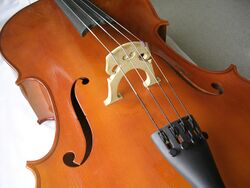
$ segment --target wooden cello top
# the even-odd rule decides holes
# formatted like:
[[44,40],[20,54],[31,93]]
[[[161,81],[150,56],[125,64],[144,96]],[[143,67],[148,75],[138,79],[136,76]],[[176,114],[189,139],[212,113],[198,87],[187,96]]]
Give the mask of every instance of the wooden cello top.
[[[41,121],[51,118],[55,118],[57,125],[57,131],[53,147],[45,157],[37,161],[29,162],[28,165],[37,176],[37,187],[80,187],[84,186],[89,187],[109,186],[136,187],[140,186],[145,187],[186,187],[191,186],[162,156],[150,139],[150,135],[156,131],[132,92],[124,80],[119,87],[124,99],[107,108],[103,103],[108,91],[105,71],[105,58],[107,53],[89,32],[84,37],[80,36],[67,18],[53,1],[43,0],[23,10],[7,23],[1,34],[1,48],[4,56],[19,73],[18,83],[22,88]],[[217,73],[204,70],[190,64],[165,45],[163,39],[166,23],[158,18],[148,1],[139,1],[135,3],[125,1],[95,1],[96,4],[145,41],[149,42],[151,50],[163,71],[169,77],[180,97],[202,128],[207,131],[210,136],[208,142],[223,180],[228,187],[236,187],[249,184],[247,174],[249,161],[247,157],[249,153],[247,138],[250,128],[246,126],[249,122],[248,114],[250,107],[247,93],[249,93],[249,82],[240,78],[237,74],[233,66],[223,72]],[[145,103],[160,125],[167,125],[146,92],[139,82],[136,74],[131,72],[129,76]],[[82,128],[78,120],[77,113],[72,106],[72,86],[75,82],[74,92],[77,101],[87,118],[93,137],[93,141],[90,146],[87,136],[86,123]],[[118,46],[112,40],[102,33],[101,29],[96,27],[92,29],[111,50]],[[75,155],[75,162],[79,167],[68,167],[63,161],[63,156],[69,151],[73,151]],[[170,107],[167,102],[156,87],[151,88],[163,106]],[[108,31],[123,44],[127,41],[109,27],[105,26]],[[173,122],[176,118],[175,114],[167,107],[165,111]],[[81,163],[89,147],[93,148],[88,158],[82,165]],[[77,80],[80,77],[88,78],[89,82],[82,86]],[[179,112],[184,114],[183,110],[175,99],[174,104]],[[164,90],[169,89],[162,77]],[[170,67],[174,68],[182,77],[178,76]],[[156,75],[160,75],[160,71],[155,70]],[[173,98],[173,94],[167,93]],[[240,129],[234,129],[237,125]]]

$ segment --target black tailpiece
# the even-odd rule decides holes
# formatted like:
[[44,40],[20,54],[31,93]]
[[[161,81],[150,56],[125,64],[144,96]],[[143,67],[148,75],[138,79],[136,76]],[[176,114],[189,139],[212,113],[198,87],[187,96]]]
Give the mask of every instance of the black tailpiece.
[[182,118],[168,125],[154,133],[151,137],[154,142],[167,160],[189,181],[194,187],[203,188],[221,188],[225,187],[222,180],[220,176],[206,140],[208,137],[207,133],[201,131],[198,125],[191,115]]

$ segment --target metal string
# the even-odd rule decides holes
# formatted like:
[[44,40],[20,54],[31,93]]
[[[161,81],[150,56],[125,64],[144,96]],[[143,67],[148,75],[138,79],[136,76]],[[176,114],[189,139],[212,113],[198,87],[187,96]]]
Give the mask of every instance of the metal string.
[[[118,63],[116,59],[111,52],[106,46],[98,37],[86,24],[82,21],[74,11],[72,11],[73,13],[77,18],[87,29],[96,39],[104,48],[108,53],[110,53],[117,66],[120,68],[123,75],[125,79],[136,96],[140,103],[143,108],[151,121],[155,127],[159,130],[160,130],[159,126],[157,124],[147,108],[145,104],[139,95],[136,91],[134,87],[124,72],[122,68],[119,63]],[[72,9],[63,1],[62,2],[68,7],[66,8]]]
[[[95,20],[84,10],[73,0],[74,4],[76,4],[78,7],[80,9],[99,27],[116,43],[120,46],[126,56],[129,57],[126,51],[125,50],[117,40],[109,33]],[[171,124],[171,122],[168,117],[165,113],[163,109],[153,94],[148,86],[145,86],[150,95],[159,109],[162,114],[169,124]],[[130,58],[129,61],[138,75],[142,82],[143,83],[144,81],[141,75],[134,65],[132,61],[131,60]],[[153,75],[156,81],[157,83],[158,81],[154,75]],[[143,57],[142,58],[143,60]],[[146,62],[145,63],[146,65]]]
[[[180,119],[183,124],[184,124],[179,113],[172,102],[170,98],[163,89],[161,85],[158,81],[154,74],[151,70],[146,62],[147,61],[143,58],[138,49],[135,45],[133,41],[132,41],[124,34],[112,24],[105,18],[96,11],[85,2],[86,1],[80,0],[83,3],[89,8],[97,15],[100,17],[108,24],[120,34],[130,42],[132,43],[133,47],[136,51],[137,53],[141,58],[152,76],[156,82],[164,96],[168,101],[174,111],[179,119]],[[144,45],[146,44],[143,41],[139,40],[143,46]],[[99,25],[96,21],[92,19],[95,23]],[[137,70],[137,74],[138,73],[140,78],[142,79],[140,75]],[[145,47],[144,47],[147,51],[149,53],[148,49]],[[124,49],[122,50],[126,53],[124,50]],[[120,45],[119,43],[116,44]],[[114,39],[113,39],[113,40],[117,41]],[[152,56],[151,56],[152,58],[154,57]],[[148,86],[147,89],[149,89]],[[94,6],[96,7],[95,4]],[[82,9],[81,6],[80,8]],[[86,13],[85,10],[84,12]],[[107,33],[106,30],[105,32]],[[130,62],[133,64],[131,61]],[[163,111],[162,109],[161,111]]]
[[[156,65],[161,74],[167,83],[170,87],[171,90],[177,99],[178,101],[181,105],[185,112],[189,117],[191,120],[191,116],[189,112],[184,104],[176,92],[173,86],[169,80],[167,78],[163,72],[153,56],[152,55],[152,59],[153,61]],[[109,16],[110,19],[124,30],[136,39],[141,42],[144,43],[140,38],[136,36],[130,31],[117,21],[113,18]],[[118,32],[124,36],[127,40],[131,41],[131,40],[112,24],[103,17],[92,8],[83,1],[81,0],[82,2],[90,8],[97,14],[102,17],[105,21],[107,23],[111,26]],[[94,4],[87,0],[92,5],[100,11],[105,14],[107,14],[103,11],[98,7]],[[145,48],[147,52],[149,52],[147,48]],[[160,85],[160,84],[158,81],[157,83]],[[180,116],[179,114],[178,116]]]

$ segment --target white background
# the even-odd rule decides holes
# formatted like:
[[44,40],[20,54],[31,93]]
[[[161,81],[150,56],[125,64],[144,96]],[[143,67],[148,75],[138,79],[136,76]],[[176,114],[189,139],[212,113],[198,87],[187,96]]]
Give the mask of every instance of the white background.
[[[38,159],[45,155],[49,150],[52,145],[55,131],[54,127],[54,122],[47,122],[42,125],[36,123],[37,119],[30,106],[23,96],[19,88],[14,84],[16,80],[16,76],[4,60],[0,56],[0,188],[35,188],[35,180],[31,171],[26,168],[26,161]],[[23,7],[34,1],[35,0],[0,0],[0,27],[2,27],[6,20],[17,11]],[[159,1],[154,0],[155,4],[160,4]],[[173,43],[169,37],[167,42]],[[246,71],[250,73],[250,70]]]
[[[35,179],[32,172],[26,168],[26,161],[29,160],[39,159],[47,153],[52,145],[55,131],[54,126],[54,122],[47,122],[43,125],[39,125],[36,123],[37,119],[29,104],[23,96],[19,88],[15,85],[16,77],[15,72],[4,62],[2,57],[0,57],[0,188],[35,188]],[[31,2],[24,0],[0,0],[0,20],[1,28],[7,19],[17,11]]]
[[[23,96],[19,88],[14,84],[16,80],[17,76],[14,71],[10,68],[0,55],[0,86],[1,90],[0,95],[0,166],[0,188],[35,188],[35,179],[31,171],[25,167],[27,160],[32,160],[39,159],[45,155],[52,146],[55,132],[55,127],[54,122],[46,122],[41,125],[36,124],[37,119],[29,104]],[[1,28],[10,16],[23,7],[28,5],[31,1],[21,0],[10,1],[6,0],[2,1],[0,0],[1,21]],[[168,43],[174,48],[191,61],[168,36]]]

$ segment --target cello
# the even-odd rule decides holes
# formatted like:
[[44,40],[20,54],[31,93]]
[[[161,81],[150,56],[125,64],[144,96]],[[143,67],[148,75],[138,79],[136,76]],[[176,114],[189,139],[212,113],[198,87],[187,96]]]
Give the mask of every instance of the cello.
[[134,2],[126,0],[91,1],[83,0],[70,1],[66,0],[41,0],[18,13],[6,24],[1,33],[1,50],[5,58],[19,74],[17,82],[36,113],[40,123],[50,119],[56,119],[56,134],[53,146],[48,154],[40,160],[28,162],[28,166],[35,174],[37,181],[37,187],[188,187],[246,187],[250,184],[248,179],[249,155],[248,132],[250,103],[247,95],[250,90],[248,81],[241,78],[233,65],[223,72],[210,72],[191,64],[173,51],[164,42],[167,22],[159,19],[149,2],[140,0]]

